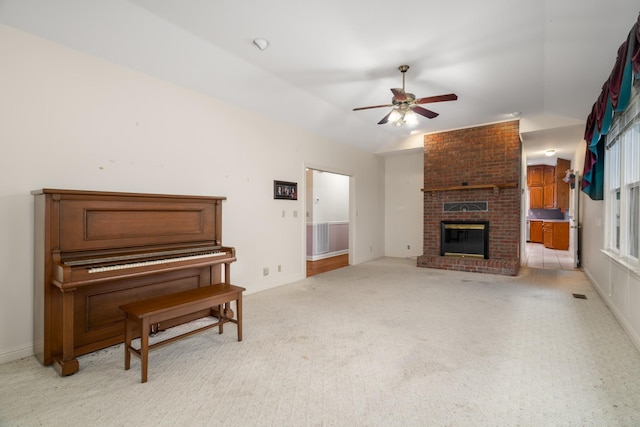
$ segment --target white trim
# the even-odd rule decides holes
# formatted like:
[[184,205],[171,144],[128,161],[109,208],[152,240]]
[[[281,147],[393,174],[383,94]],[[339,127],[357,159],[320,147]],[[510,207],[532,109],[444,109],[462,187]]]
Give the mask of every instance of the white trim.
[[602,249],[601,248],[601,252],[610,260],[619,266],[625,268],[631,275],[635,276],[636,279],[640,280],[640,265],[639,263],[624,257],[622,257],[618,254],[610,250]]
[[34,350],[33,345],[29,344],[24,346],[14,348],[7,351],[0,352],[0,364],[9,362],[24,358],[34,356]]
[[306,257],[307,261],[315,261],[323,259],[350,253],[348,249],[344,250],[331,252],[309,256]]
[[349,221],[345,220],[343,221],[321,221],[307,222],[306,224],[307,226],[328,223],[326,224],[333,225],[337,225],[344,224],[349,225]]

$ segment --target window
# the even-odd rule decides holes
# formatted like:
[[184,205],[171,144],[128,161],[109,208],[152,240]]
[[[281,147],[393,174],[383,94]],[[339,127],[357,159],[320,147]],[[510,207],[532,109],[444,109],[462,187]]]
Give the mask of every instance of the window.
[[636,96],[625,112],[615,117],[614,122],[608,137],[607,151],[605,157],[605,170],[606,180],[605,184],[606,228],[606,245],[609,252],[634,263],[638,266],[639,260],[640,238],[639,234],[640,216],[640,98]]
[[638,228],[640,213],[640,206],[638,197],[640,184],[640,117],[636,116],[633,124],[625,134],[624,147],[624,182],[623,180],[626,195],[627,211],[626,230],[629,236],[628,247],[628,255],[638,260],[638,251],[640,243],[638,232]]
[[619,254],[620,246],[620,162],[619,149],[620,145],[617,144],[609,147],[605,159],[606,163],[605,168],[607,175],[606,184],[608,200],[608,210],[609,249]]

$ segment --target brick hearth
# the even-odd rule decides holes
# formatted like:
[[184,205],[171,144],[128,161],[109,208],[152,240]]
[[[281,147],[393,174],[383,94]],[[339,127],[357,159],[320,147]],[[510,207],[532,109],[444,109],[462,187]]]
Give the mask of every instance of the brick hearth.
[[[518,121],[502,123],[435,134],[425,135],[424,150],[424,221],[423,254],[417,261],[418,267],[424,267],[508,275],[517,275],[520,264],[520,233],[521,193],[519,184],[521,172],[521,153]],[[440,255],[440,224],[442,220],[455,221],[489,221],[489,259],[465,258]],[[444,212],[444,203],[455,203],[460,202],[488,202],[488,211]]]

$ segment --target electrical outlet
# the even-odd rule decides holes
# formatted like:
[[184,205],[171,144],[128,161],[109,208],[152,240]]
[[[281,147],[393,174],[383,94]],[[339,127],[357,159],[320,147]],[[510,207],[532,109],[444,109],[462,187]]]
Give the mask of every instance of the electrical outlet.
[[277,269],[278,267],[278,272],[281,272],[282,271],[282,267],[283,266],[279,265],[278,265]]
[[410,245],[407,245],[407,250],[410,250]]
[[269,270],[268,267],[264,267],[263,270],[263,276],[267,276],[269,274]]

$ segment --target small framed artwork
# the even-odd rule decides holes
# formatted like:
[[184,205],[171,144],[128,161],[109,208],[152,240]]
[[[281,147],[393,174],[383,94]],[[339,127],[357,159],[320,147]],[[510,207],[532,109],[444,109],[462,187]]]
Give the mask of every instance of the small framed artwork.
[[297,200],[297,183],[293,182],[280,181],[274,180],[274,199]]

